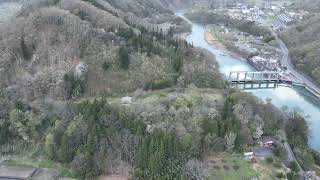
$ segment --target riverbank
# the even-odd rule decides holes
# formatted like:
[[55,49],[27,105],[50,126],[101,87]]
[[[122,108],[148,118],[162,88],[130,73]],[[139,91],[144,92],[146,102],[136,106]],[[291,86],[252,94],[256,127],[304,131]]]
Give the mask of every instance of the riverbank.
[[[215,35],[209,32],[206,32],[205,34],[205,38],[206,42],[215,48],[220,50],[226,52],[228,51],[224,45],[219,41]],[[227,52],[230,53],[232,52]]]
[[234,52],[233,52],[228,49],[227,48],[223,43],[221,43],[215,35],[209,32],[205,32],[204,38],[205,36],[205,41],[212,47],[216,49],[217,49],[223,53],[228,55],[233,58],[238,59],[242,61],[248,62],[239,54]]

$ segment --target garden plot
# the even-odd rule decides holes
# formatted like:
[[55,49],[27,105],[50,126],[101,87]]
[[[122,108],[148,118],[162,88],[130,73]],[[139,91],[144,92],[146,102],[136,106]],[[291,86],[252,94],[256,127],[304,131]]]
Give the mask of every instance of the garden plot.
[[208,161],[208,167],[210,174],[209,179],[214,179],[233,180],[251,179],[257,177],[258,177],[258,175],[252,167],[252,163],[244,160],[244,158],[239,156],[233,155],[223,155],[219,156],[216,156],[208,158],[207,163]]

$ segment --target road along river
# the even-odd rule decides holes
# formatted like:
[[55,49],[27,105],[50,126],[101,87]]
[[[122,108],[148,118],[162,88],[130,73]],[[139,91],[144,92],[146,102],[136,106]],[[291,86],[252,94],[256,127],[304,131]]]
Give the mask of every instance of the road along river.
[[[291,108],[299,107],[308,116],[307,121],[309,125],[310,132],[309,143],[310,147],[320,152],[320,101],[304,88],[300,87],[292,87],[280,86],[273,89],[265,89],[245,90],[251,93],[263,100],[270,98],[272,99],[272,103],[278,107],[287,106]],[[204,36],[206,31],[204,26],[192,23],[185,18],[181,12],[176,14],[186,20],[192,24],[192,31],[186,38],[187,41],[197,47],[206,49],[215,55],[218,63],[220,67],[220,72],[226,76],[229,76],[230,71],[254,71],[254,68],[244,61],[232,57],[227,55],[227,56],[217,49],[214,48],[207,43]]]

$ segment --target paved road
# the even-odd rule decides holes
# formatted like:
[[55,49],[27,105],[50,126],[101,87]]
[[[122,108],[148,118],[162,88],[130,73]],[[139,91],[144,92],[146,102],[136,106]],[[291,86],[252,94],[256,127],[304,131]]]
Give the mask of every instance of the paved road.
[[281,64],[285,66],[289,72],[290,72],[304,84],[310,89],[319,95],[320,95],[320,88],[308,77],[301,73],[296,70],[291,62],[291,60],[289,56],[289,52],[284,42],[280,39],[278,35],[276,33],[276,40],[278,41],[283,54],[283,56],[281,60]]
[[287,158],[289,159],[286,159],[290,162],[295,161],[297,164],[300,170],[300,173],[303,173],[304,171],[299,163],[296,158],[290,146],[286,141],[284,144],[285,149],[286,147],[287,154]]
[[295,157],[290,146],[286,141],[284,144],[284,146],[287,152],[287,160],[290,162],[295,161]]

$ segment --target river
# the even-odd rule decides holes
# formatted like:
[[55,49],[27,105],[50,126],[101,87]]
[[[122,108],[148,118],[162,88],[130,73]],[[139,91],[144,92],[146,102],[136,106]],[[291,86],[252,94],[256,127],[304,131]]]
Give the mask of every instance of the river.
[[[273,89],[269,89],[247,90],[246,91],[250,92],[261,99],[266,100],[267,98],[271,98],[274,105],[280,108],[284,106],[288,106],[289,108],[293,108],[297,107],[301,109],[307,116],[307,121],[310,129],[309,136],[309,142],[310,147],[320,152],[320,138],[319,134],[320,130],[320,100],[317,99],[311,94],[303,88],[295,87],[290,87],[280,86]],[[255,71],[253,67],[246,62],[242,60],[236,59],[230,56],[220,55],[224,53],[214,48],[207,43],[204,36],[206,31],[204,26],[189,22],[192,24],[192,31],[186,38],[187,41],[192,44],[196,47],[200,47],[206,49],[215,55],[220,68],[220,72],[226,76],[229,76],[230,71]],[[185,19],[183,16],[183,13],[177,13],[177,15]]]
[[5,22],[9,20],[14,14],[14,13],[18,12],[18,11],[21,7],[21,3],[20,3],[17,1],[2,0],[2,1],[0,0],[0,24]]

